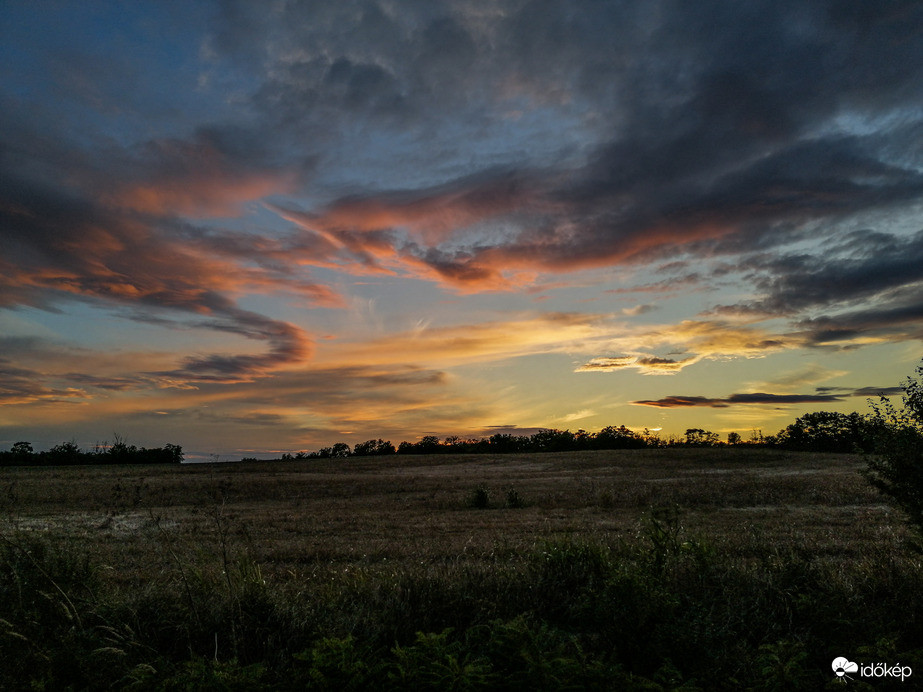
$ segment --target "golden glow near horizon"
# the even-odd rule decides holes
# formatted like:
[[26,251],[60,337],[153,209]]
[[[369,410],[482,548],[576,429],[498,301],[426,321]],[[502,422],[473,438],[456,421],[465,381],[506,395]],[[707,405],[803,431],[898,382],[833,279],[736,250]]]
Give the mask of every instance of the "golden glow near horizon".
[[192,453],[280,452],[383,437],[395,443],[424,435],[478,437],[497,430],[645,428],[680,437],[686,428],[771,435],[806,411],[866,411],[868,398],[895,390],[923,357],[923,238],[917,214],[923,191],[922,111],[914,88],[923,78],[920,9],[894,20],[885,9],[785,8],[763,0],[740,7],[637,6],[500,2],[491,16],[454,1],[402,8],[360,0],[349,4],[297,3],[268,9],[260,2],[183,6],[65,5],[53,14],[24,2],[0,8],[0,70],[0,177],[0,449],[27,439],[39,449],[70,439],[87,446],[118,433],[138,445],[181,444]]

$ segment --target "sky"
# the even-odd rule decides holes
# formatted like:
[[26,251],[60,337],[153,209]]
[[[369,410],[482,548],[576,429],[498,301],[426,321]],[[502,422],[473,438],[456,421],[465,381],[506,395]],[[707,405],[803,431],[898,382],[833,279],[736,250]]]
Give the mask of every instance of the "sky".
[[811,411],[866,412],[869,398],[894,393],[923,357],[923,4],[896,0],[572,2],[568,0],[73,2],[7,0],[0,5],[0,449],[24,439],[40,450],[70,439],[85,447],[115,436],[140,446],[181,445],[192,455],[274,454],[378,438],[414,441],[424,435],[476,437],[549,428],[595,431],[612,424],[681,436],[687,428],[769,435]]

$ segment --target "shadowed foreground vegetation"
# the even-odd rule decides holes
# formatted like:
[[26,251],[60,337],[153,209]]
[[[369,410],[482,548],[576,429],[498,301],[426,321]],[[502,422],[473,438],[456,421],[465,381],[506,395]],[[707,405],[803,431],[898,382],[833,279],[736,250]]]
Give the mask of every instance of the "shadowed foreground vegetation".
[[[741,448],[596,451],[540,454],[395,456],[250,464],[20,468],[4,469],[2,479],[3,526],[0,559],[0,689],[432,689],[798,690],[841,689],[830,663],[835,658],[909,666],[923,676],[923,572],[900,518],[858,474],[865,461],[859,457]],[[854,679],[849,689],[912,689],[911,681]]]

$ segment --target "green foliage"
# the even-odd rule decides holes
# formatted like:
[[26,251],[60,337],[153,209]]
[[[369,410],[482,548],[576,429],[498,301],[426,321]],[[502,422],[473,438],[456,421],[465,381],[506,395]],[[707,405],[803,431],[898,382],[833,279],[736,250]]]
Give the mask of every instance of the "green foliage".
[[768,643],[760,646],[757,653],[755,663],[761,682],[755,689],[767,692],[781,692],[816,689],[816,679],[807,672],[805,664],[809,655],[801,641],[781,640],[774,643]]
[[367,647],[360,646],[352,635],[341,638],[335,637],[325,637],[316,642],[310,650],[294,654],[295,659],[305,664],[306,674],[300,674],[309,689],[326,690],[339,690],[350,692],[373,688],[373,683],[381,674],[385,666],[377,662],[375,654]]
[[[904,392],[902,408],[897,408],[884,396],[873,408],[872,420],[877,432],[875,451],[868,459],[864,475],[873,486],[886,495],[906,514],[910,524],[919,535],[923,537],[923,382],[909,377],[903,385]],[[916,369],[918,377],[923,377],[923,365]]]
[[395,662],[389,677],[398,689],[465,692],[471,690],[485,689],[494,678],[489,661],[484,657],[467,650],[462,641],[452,638],[452,628],[448,628],[439,633],[418,632],[413,646],[396,646],[393,650]]
[[265,666],[260,664],[242,665],[235,660],[225,661],[210,660],[203,657],[195,657],[182,663],[167,677],[159,682],[157,689],[169,692],[196,692],[200,690],[211,692],[245,692],[256,689],[264,689],[268,686],[265,679]]

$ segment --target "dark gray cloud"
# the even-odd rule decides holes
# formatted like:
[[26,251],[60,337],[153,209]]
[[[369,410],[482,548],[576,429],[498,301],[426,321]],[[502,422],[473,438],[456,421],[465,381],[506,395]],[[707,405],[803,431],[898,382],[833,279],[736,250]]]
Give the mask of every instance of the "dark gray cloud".
[[747,393],[743,394],[735,394],[722,398],[712,398],[700,396],[685,396],[673,395],[655,400],[643,400],[633,401],[632,404],[662,408],[681,408],[696,407],[725,408],[735,405],[781,405],[825,403],[834,403],[843,402],[843,397],[836,395],[812,395],[786,394]]
[[[343,157],[400,157],[392,169],[415,181],[414,166],[464,194],[484,192],[498,158],[505,166],[493,194],[506,197],[481,217],[519,230],[472,242],[442,238],[407,244],[395,236],[386,239],[396,251],[428,265],[449,283],[473,285],[513,264],[558,271],[623,262],[646,262],[684,252],[696,256],[738,253],[790,242],[810,223],[832,222],[857,213],[916,202],[923,191],[919,154],[894,144],[919,130],[923,50],[914,38],[923,26],[923,15],[917,3],[791,2],[684,2],[572,4],[558,0],[482,4],[406,2],[395,5],[366,0],[340,3],[288,3],[273,7],[242,1],[217,3],[203,44],[208,63],[239,75],[237,98],[254,109],[222,122],[200,121],[192,136],[143,140],[106,162],[106,170],[148,187],[167,180],[182,188],[210,175],[216,185],[198,189],[193,203],[205,211],[229,203],[216,191],[274,174],[282,161],[294,172],[291,184],[335,192],[338,186],[324,171],[343,168]],[[394,187],[353,177],[340,183],[355,188],[330,206],[391,204],[396,195],[421,207],[446,191],[429,186]],[[510,111],[544,110],[548,119],[532,126],[510,130]],[[545,156],[556,148],[538,145],[556,138],[574,157],[563,167]],[[510,196],[505,184],[510,170],[529,173],[524,193]],[[150,205],[184,204],[176,188]],[[369,255],[356,251],[352,260],[369,266]]]
[[815,394],[736,393],[725,397],[716,398],[699,396],[687,396],[673,395],[655,400],[640,400],[631,402],[635,405],[651,406],[661,408],[683,408],[696,407],[725,408],[737,405],[775,405],[782,406],[802,404],[818,404],[839,403],[850,397],[860,397],[864,398],[895,395],[903,392],[902,387],[882,387],[869,386],[856,389],[837,387],[818,387]]
[[842,342],[847,347],[857,347],[851,341],[861,338],[883,338],[894,341],[901,340],[923,340],[923,296],[918,293],[915,297],[894,301],[863,309],[833,315],[801,320],[796,324],[802,331],[798,334],[810,345],[837,345]]
[[765,297],[747,304],[726,307],[725,310],[783,315],[793,315],[811,308],[855,305],[876,298],[884,310],[912,307],[921,294],[911,289],[923,282],[923,231],[907,237],[871,231],[858,231],[846,235],[840,243],[834,238],[825,246],[823,255],[800,254],[775,257],[759,257],[744,264],[739,268],[752,272],[754,285],[764,292]]
[[897,386],[879,387],[873,386],[868,386],[853,390],[847,388],[829,387],[817,387],[818,394],[830,394],[857,397],[865,397],[876,398],[882,396],[887,397],[904,393],[903,387]]
[[[244,4],[229,5],[216,36],[235,57],[250,41],[273,43],[261,57],[263,86],[253,94],[255,104],[287,125],[339,138],[349,123],[375,121],[377,126],[414,132],[431,142],[434,155],[451,160],[465,175],[454,178],[457,193],[485,189],[489,179],[473,140],[466,155],[442,141],[432,128],[463,138],[479,128],[488,140],[502,129],[504,108],[514,108],[517,98],[578,123],[593,138],[584,142],[581,165],[560,167],[538,157],[539,146],[505,150],[507,170],[529,171],[526,189],[483,214],[496,224],[520,229],[476,242],[429,240],[395,248],[427,265],[450,284],[483,285],[512,265],[559,271],[624,262],[647,262],[684,253],[694,256],[737,255],[803,239],[810,224],[832,224],[860,213],[915,204],[923,193],[919,147],[895,147],[895,138],[915,142],[920,119],[923,50],[914,38],[923,26],[923,14],[916,3],[891,3],[871,9],[851,3],[756,2],[743,4],[662,2],[649,4],[598,3],[575,10],[568,2],[497,3],[489,13],[474,4],[407,3],[400,10],[373,2],[347,3],[334,9],[313,4],[288,6],[274,19],[259,18],[252,35],[246,29],[253,18]],[[444,194],[443,188],[415,187],[353,193],[328,207],[389,205],[399,197],[421,208]],[[509,193],[498,176],[496,194]]]
[[86,387],[111,391],[126,391],[136,389],[150,384],[150,380],[145,378],[137,377],[107,377],[83,373],[71,372],[60,375],[61,379]]
[[821,252],[776,255],[760,254],[744,260],[735,269],[742,271],[757,290],[757,298],[739,304],[718,306],[715,313],[763,317],[785,317],[790,319],[793,331],[788,335],[810,345],[854,348],[871,340],[919,340],[923,335],[923,232],[904,234],[862,230],[828,238]]

